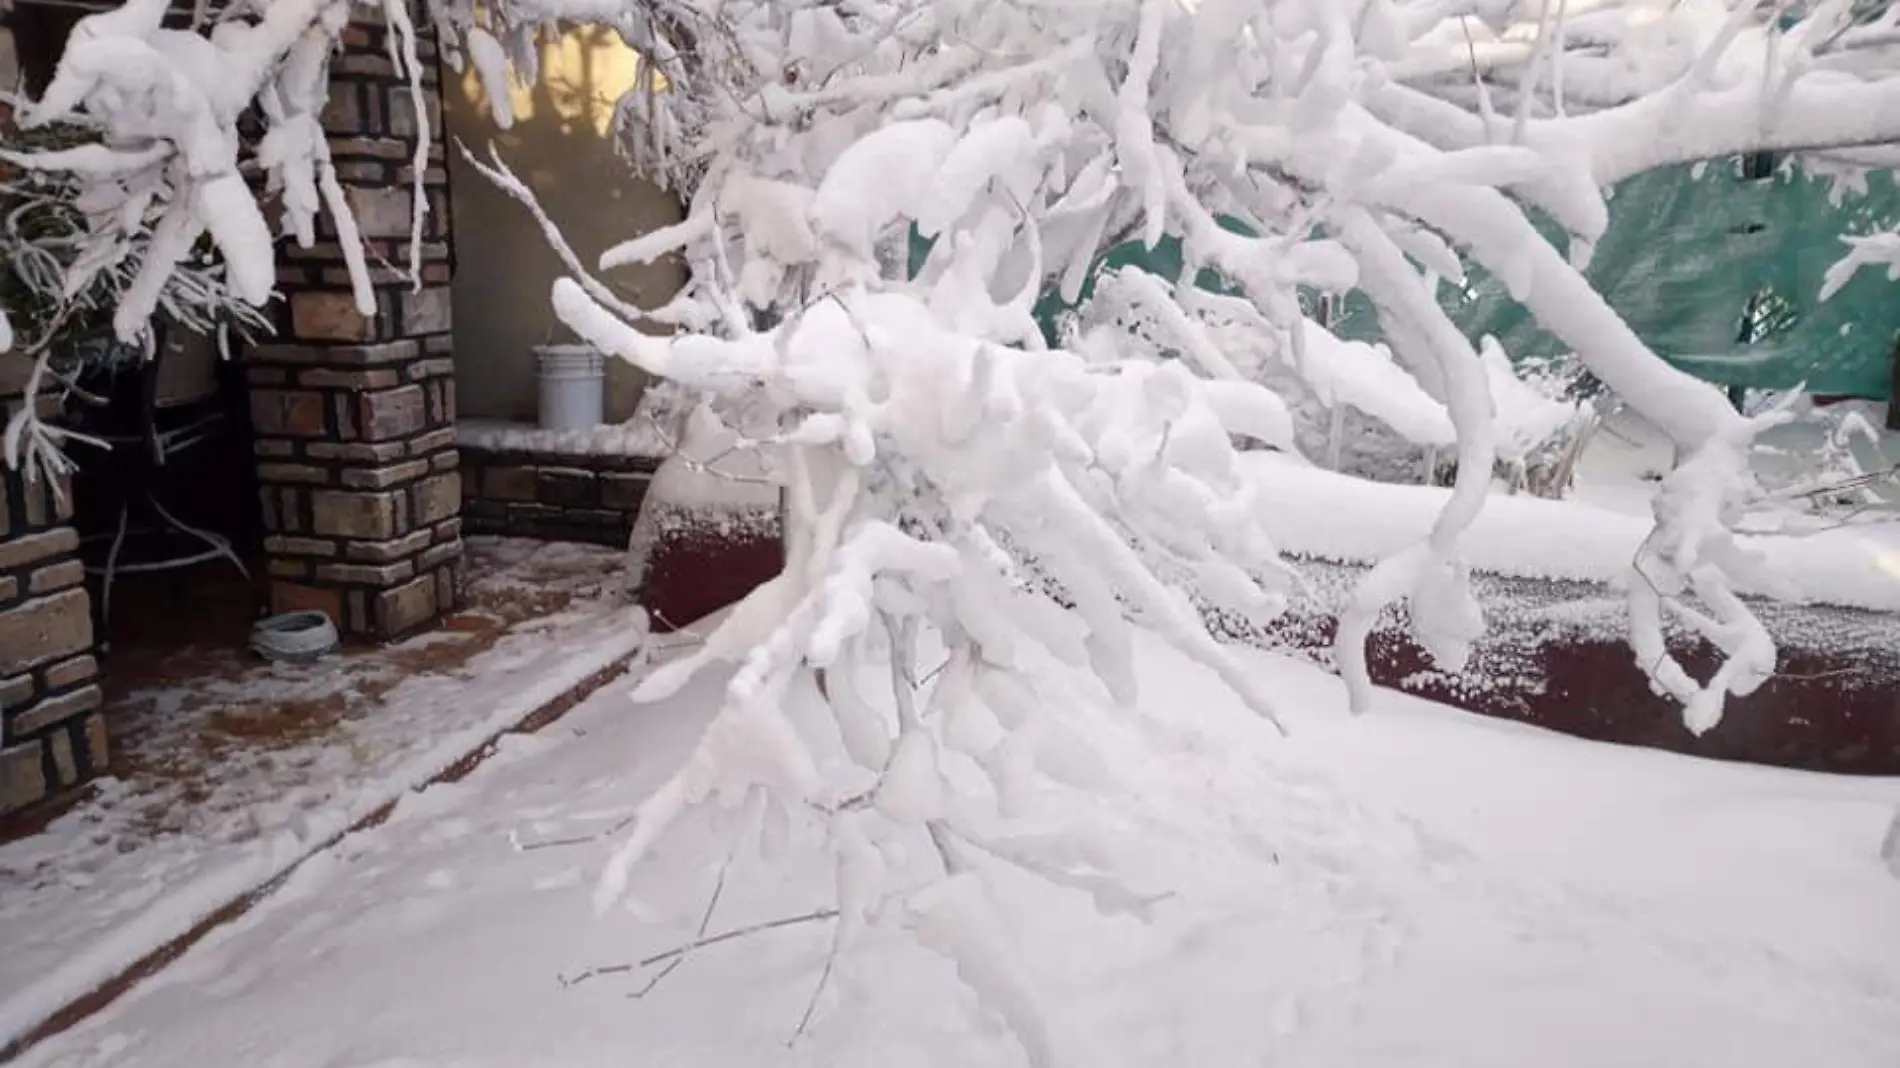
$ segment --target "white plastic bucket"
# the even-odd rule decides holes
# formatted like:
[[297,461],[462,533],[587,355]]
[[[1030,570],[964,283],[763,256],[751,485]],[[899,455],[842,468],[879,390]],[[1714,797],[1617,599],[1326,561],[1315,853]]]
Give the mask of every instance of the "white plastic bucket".
[[587,345],[563,344],[536,346],[534,350],[538,364],[539,426],[551,430],[584,430],[599,426],[604,420],[604,359],[601,353]]

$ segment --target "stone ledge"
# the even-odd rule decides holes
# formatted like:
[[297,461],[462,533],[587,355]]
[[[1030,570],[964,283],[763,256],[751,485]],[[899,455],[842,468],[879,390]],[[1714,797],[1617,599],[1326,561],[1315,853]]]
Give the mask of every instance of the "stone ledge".
[[515,449],[495,449],[458,441],[457,447],[462,456],[464,466],[491,467],[566,468],[583,470],[595,473],[620,473],[652,476],[664,461],[663,457],[611,454],[583,454]]
[[653,474],[661,461],[657,458],[613,454],[589,455],[560,452],[499,451],[464,444],[459,448],[464,523],[468,533],[569,541],[623,547],[628,544]]

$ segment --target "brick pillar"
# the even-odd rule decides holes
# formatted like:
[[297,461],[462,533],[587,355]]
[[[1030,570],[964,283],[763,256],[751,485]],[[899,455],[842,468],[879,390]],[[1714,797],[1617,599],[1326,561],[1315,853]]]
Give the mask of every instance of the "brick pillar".
[[[109,754],[94,656],[90,604],[71,520],[71,486],[53,487],[0,465],[0,720],[0,813],[29,805],[105,770]],[[0,424],[23,402],[17,393],[0,401]],[[11,379],[10,368],[0,366],[0,380]],[[0,365],[25,358],[0,355]]]
[[346,30],[344,51],[332,61],[331,103],[323,118],[337,168],[368,250],[379,310],[372,318],[356,313],[344,261],[327,217],[312,249],[286,246],[277,282],[285,298],[277,338],[247,355],[273,611],[322,608],[350,635],[388,639],[424,626],[455,606],[462,553],[452,354],[447,176],[442,160],[439,82],[432,39],[419,42],[428,68],[422,106],[432,136],[423,188],[431,210],[425,228],[423,288],[415,290],[406,277],[419,105],[390,62],[383,25],[361,14]]

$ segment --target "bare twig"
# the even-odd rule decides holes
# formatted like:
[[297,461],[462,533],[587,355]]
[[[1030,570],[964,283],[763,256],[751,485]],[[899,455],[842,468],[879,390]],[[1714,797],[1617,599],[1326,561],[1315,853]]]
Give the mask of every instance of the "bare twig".
[[[798,1024],[786,1044],[789,1049],[807,1032],[823,993],[829,982],[842,949],[847,928],[845,923],[841,922],[833,926],[832,936],[823,967]],[[838,875],[835,893],[842,907],[844,886],[842,875]]]
[[675,962],[695,950],[769,931],[838,918],[839,909],[828,908],[762,922],[708,936],[697,937],[691,941],[635,962],[591,967],[572,976],[557,977],[561,987],[566,988],[600,976],[630,973],[635,970],[668,962]]
[[564,989],[597,977],[616,974],[624,974],[632,971],[639,965],[631,964],[617,964],[592,967],[572,976],[557,975],[557,982]]
[[762,922],[723,932],[716,935],[697,938],[690,942],[641,960],[637,966],[647,967],[680,957],[695,950],[755,934],[810,923],[835,919],[841,914],[837,908],[826,908],[792,916]]
[[[696,937],[703,938],[722,894],[728,872],[737,851],[738,839],[736,834],[722,865],[696,931]],[[645,997],[663,980],[687,961],[688,955],[682,954],[675,958],[637,990],[629,993],[628,997],[637,999]]]

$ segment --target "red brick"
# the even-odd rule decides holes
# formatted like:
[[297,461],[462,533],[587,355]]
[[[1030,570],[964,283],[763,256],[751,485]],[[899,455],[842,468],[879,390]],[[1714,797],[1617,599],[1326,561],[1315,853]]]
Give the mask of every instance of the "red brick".
[[294,483],[308,485],[326,485],[330,479],[330,472],[322,467],[304,464],[275,462],[264,462],[257,465],[256,469],[259,479],[266,483]]
[[0,541],[0,570],[7,570],[72,552],[78,548],[78,535],[71,527],[60,527],[44,532]]
[[356,488],[379,489],[411,481],[429,473],[430,467],[426,461],[416,460],[403,463],[366,469],[348,469],[343,472],[341,478],[344,485]]
[[454,446],[456,442],[456,430],[452,425],[429,432],[414,439],[409,444],[408,448],[411,455],[419,456]]
[[44,673],[46,685],[53,689],[62,689],[95,678],[98,674],[98,663],[92,655],[85,655],[47,667]]
[[0,812],[7,812],[33,804],[45,798],[49,792],[43,769],[43,746],[37,742],[29,743],[0,750]]
[[286,259],[299,262],[340,263],[345,261],[341,247],[333,241],[323,241],[319,240],[307,248],[293,242],[283,246],[281,254]]
[[395,588],[378,594],[375,603],[376,631],[384,637],[395,637],[414,630],[430,621],[437,615],[438,590],[436,576],[424,575]]
[[458,559],[463,553],[462,543],[458,540],[435,545],[422,554],[416,561],[416,568],[420,571],[427,571],[445,563]]
[[250,362],[293,365],[345,366],[352,367],[396,363],[417,358],[423,352],[420,343],[414,339],[399,339],[375,344],[338,346],[318,346],[298,344],[282,344],[260,345],[250,350],[247,357]]
[[343,291],[312,291],[292,294],[289,299],[292,327],[294,336],[305,339],[339,341],[370,341],[376,338],[378,330],[378,313],[366,316],[358,312],[353,294]]
[[265,539],[266,552],[276,555],[327,558],[335,556],[338,550],[335,542],[322,539],[279,536],[270,536]]
[[408,561],[397,561],[389,564],[377,565],[332,563],[319,565],[316,569],[316,577],[323,581],[366,586],[388,587],[412,577],[415,566]]
[[5,650],[11,666],[31,666],[85,652],[92,644],[90,604],[86,591],[82,587],[32,600],[0,613],[0,650]]
[[362,437],[370,441],[381,441],[413,435],[425,428],[428,420],[421,386],[412,385],[387,391],[363,394],[358,399],[358,424]]
[[[398,90],[390,93],[386,98],[389,104],[388,129],[390,133],[403,138],[415,138],[419,133],[414,95],[406,91]],[[427,92],[424,96],[424,115],[431,133],[438,133],[443,129],[439,96]]]
[[310,586],[300,583],[276,579],[270,583],[271,612],[278,613],[298,611],[321,611],[337,623],[342,620],[342,594],[337,590]]
[[410,334],[433,334],[450,332],[453,323],[451,291],[446,285],[405,292],[400,297],[403,331]]
[[365,390],[386,389],[400,384],[401,377],[397,370],[386,368],[378,369],[343,370],[325,367],[298,371],[297,382],[303,386],[336,389]]
[[87,769],[93,774],[100,774],[108,769],[110,761],[110,749],[107,729],[103,715],[95,714],[88,717],[82,726],[81,737],[85,747],[84,757]]
[[454,563],[435,572],[436,606],[438,613],[446,613],[452,611],[460,602],[459,563]]
[[[354,157],[394,160],[403,160],[413,155],[413,147],[400,140],[389,138],[351,138],[333,140],[330,147],[337,158]],[[377,57],[343,56],[332,67],[334,73],[368,73],[360,68],[364,62],[380,67],[382,72],[394,73],[386,58]]]
[[424,528],[403,537],[384,541],[349,541],[344,543],[344,553],[348,559],[380,564],[414,556],[429,546],[434,538],[434,531]]
[[313,392],[266,390],[252,390],[250,394],[251,415],[255,432],[265,436],[318,437],[325,433],[324,395]]
[[375,188],[357,187],[346,190],[346,197],[362,235],[369,238],[406,238],[410,235],[412,194],[405,184]]
[[486,499],[515,502],[531,502],[537,500],[537,476],[534,468],[497,466],[489,468],[483,472],[481,496]]
[[55,733],[46,739],[47,748],[52,756],[58,783],[61,788],[78,784],[79,775],[70,733],[62,730]]
[[416,361],[405,369],[406,376],[413,381],[427,378],[448,377],[454,374],[454,362],[452,358],[436,357]]
[[341,460],[353,463],[385,464],[402,458],[409,450],[401,443],[355,443],[313,442],[307,446],[306,451],[312,458]]
[[461,501],[460,475],[455,471],[426,478],[411,488],[413,522],[418,525],[434,523],[459,514]]
[[376,493],[332,491],[318,491],[312,494],[312,518],[314,532],[320,535],[368,540],[388,540],[407,530],[406,515],[402,494],[391,492]]
[[605,507],[630,512],[637,512],[644,499],[651,481],[651,476],[642,474],[603,473],[600,478],[600,502]]
[[37,595],[80,585],[85,579],[84,565],[77,559],[69,559],[31,572],[28,584],[29,593]]
[[0,710],[22,706],[34,697],[36,690],[32,677],[26,673],[10,678],[0,679]]
[[293,557],[271,557],[266,561],[265,572],[273,578],[299,580],[310,578],[310,565],[308,559]]
[[51,727],[100,708],[103,698],[99,686],[91,685],[79,690],[43,700],[14,717],[9,728],[9,737],[23,737],[39,734]]
[[275,511],[280,524],[276,529],[284,533],[304,533],[302,507],[300,507],[302,496],[298,488],[291,486],[274,486],[278,502]]
[[320,122],[325,133],[332,135],[351,135],[366,132],[367,125],[362,104],[362,97],[357,87],[345,83],[332,86],[325,106],[320,114]]

